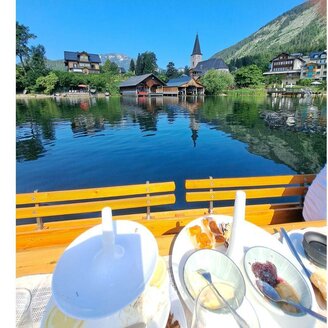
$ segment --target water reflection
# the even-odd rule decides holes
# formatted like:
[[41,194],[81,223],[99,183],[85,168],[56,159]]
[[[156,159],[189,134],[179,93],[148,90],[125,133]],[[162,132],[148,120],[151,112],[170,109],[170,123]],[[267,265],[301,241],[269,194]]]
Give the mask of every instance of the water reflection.
[[[156,145],[156,139],[163,130],[167,131],[165,137],[168,144],[174,144],[174,139],[183,132],[188,134],[191,146],[197,150],[200,141],[214,144],[210,147],[216,147],[214,139],[206,139],[204,127],[223,133],[227,136],[245,143],[249,152],[288,166],[296,172],[303,173],[316,172],[325,164],[326,154],[326,102],[320,98],[302,98],[206,97],[169,97],[137,98],[133,97],[109,98],[81,98],[73,97],[38,100],[17,100],[17,138],[16,145],[18,162],[36,160],[50,151],[52,146],[57,145],[57,139],[70,138],[66,135],[58,137],[65,125],[70,124],[73,137],[104,136],[109,133],[123,133],[126,139],[130,133],[131,150],[136,135],[131,132],[137,126],[142,136],[153,140],[152,149],[159,151],[165,151],[165,145]],[[277,129],[270,128],[260,116],[261,113],[270,111],[281,115],[285,113],[292,116],[295,121],[289,120],[292,125]],[[65,146],[61,140],[61,147]],[[174,151],[179,153],[179,148]],[[172,127],[163,127],[167,125]]]

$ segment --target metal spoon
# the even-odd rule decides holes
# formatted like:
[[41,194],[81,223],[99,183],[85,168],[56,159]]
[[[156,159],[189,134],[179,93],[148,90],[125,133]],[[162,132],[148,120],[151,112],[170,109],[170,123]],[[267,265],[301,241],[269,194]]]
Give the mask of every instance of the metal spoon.
[[238,324],[240,328],[249,328],[249,326],[247,323],[230,305],[222,295],[212,282],[211,275],[211,273],[206,271],[202,269],[200,269],[196,271],[205,278],[209,283],[212,288],[216,293],[219,298],[229,310]]
[[289,304],[295,307],[302,312],[303,312],[307,313],[320,320],[324,322],[327,322],[327,318],[325,316],[318,314],[320,313],[315,312],[310,309],[305,307],[301,304],[290,300],[284,299],[282,299],[278,292],[269,284],[261,280],[256,280],[256,283],[259,289],[263,294],[265,296],[274,302],[280,302]]

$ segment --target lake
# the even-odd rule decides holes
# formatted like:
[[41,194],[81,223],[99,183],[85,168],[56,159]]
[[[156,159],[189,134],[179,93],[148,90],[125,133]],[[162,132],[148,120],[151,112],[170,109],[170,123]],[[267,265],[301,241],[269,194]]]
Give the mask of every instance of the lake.
[[[169,209],[181,209],[185,207],[184,179],[215,177],[236,177],[304,173],[317,173],[326,161],[326,98],[303,98],[235,97],[197,97],[175,98],[171,97],[141,98],[128,97],[92,98],[31,99],[17,100],[16,121],[16,193],[110,186],[151,182],[175,181],[177,202]],[[295,122],[292,126],[270,127],[263,118],[265,112],[293,115]]]

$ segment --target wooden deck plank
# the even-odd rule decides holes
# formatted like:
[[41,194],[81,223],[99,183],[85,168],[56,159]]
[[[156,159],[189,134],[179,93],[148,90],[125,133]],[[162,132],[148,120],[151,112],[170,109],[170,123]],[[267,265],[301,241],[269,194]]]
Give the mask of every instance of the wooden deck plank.
[[[16,253],[16,276],[18,277],[30,274],[49,273],[53,272],[56,264],[61,255],[64,251],[67,245],[62,245],[60,246],[54,246],[22,251]],[[299,222],[281,224],[266,226],[262,226],[263,229],[270,233],[275,233],[283,226],[287,231],[309,227],[322,227],[327,225],[326,219],[321,221]],[[159,248],[159,254],[162,256],[168,255],[172,253],[172,248],[173,242],[177,235],[175,233],[170,235],[161,236],[156,238]]]

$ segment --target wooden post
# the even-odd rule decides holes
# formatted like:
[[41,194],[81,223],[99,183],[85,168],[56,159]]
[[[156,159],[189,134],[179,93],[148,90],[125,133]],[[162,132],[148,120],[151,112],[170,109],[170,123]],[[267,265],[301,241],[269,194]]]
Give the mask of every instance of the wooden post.
[[[213,192],[213,188],[210,188],[211,195],[211,199],[212,199],[209,204],[208,214],[209,212],[209,214],[213,214],[213,199],[214,197],[212,193]],[[213,182],[211,181],[210,184],[211,187],[213,187]],[[211,180],[212,180],[213,179],[211,175],[209,178]]]
[[[42,218],[38,217],[36,217],[37,230],[42,230],[44,227]],[[34,190],[34,194],[36,195],[38,191],[39,190]],[[39,205],[37,202],[35,205],[36,208],[40,206]],[[35,195],[32,200],[35,200],[36,199]]]
[[149,198],[150,196],[149,185],[149,181],[146,181],[146,185],[147,185],[146,189],[147,195],[146,193],[147,199],[147,206],[148,204],[147,208],[146,219],[149,220],[151,219],[150,208],[150,202]]

